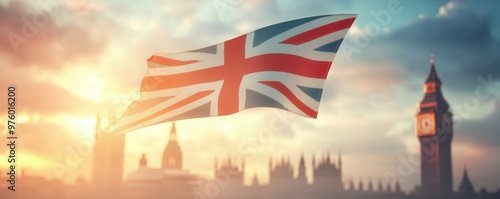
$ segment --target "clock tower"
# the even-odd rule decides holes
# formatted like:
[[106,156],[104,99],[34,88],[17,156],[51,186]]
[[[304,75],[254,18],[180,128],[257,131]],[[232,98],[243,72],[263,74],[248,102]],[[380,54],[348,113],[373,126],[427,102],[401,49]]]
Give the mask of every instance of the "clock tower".
[[452,114],[449,109],[449,105],[444,98],[441,91],[441,82],[435,70],[435,60],[433,55],[431,55],[431,65],[429,74],[425,82],[424,89],[425,96],[419,105],[416,117],[416,132],[421,145],[421,181],[423,193],[444,196],[452,194],[452,175],[451,152],[451,143],[453,135],[452,118]]
[[169,141],[168,141],[164,151],[163,153],[162,168],[165,169],[169,169],[182,170],[182,152],[179,144],[177,138],[177,134],[175,124],[173,121],[169,137]]

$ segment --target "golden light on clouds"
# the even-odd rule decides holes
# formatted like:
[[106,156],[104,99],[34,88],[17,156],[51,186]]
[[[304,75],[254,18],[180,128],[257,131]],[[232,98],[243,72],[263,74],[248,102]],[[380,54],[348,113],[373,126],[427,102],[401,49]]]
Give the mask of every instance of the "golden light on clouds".
[[80,96],[83,97],[95,102],[101,102],[104,98],[104,92],[99,88],[103,88],[103,80],[99,79],[97,76],[93,75],[89,75],[85,77],[84,77],[81,82],[79,86],[75,87],[79,97]]
[[106,80],[101,76],[100,76],[95,73],[83,72],[88,70],[81,68],[74,68],[65,70],[63,75],[51,79],[51,80],[67,89],[70,92],[83,99],[88,100],[92,102],[103,102],[107,96],[106,95],[108,89],[105,83]]
[[[51,167],[53,161],[54,160],[43,157],[37,156],[39,155],[34,155],[29,153],[23,152],[22,157],[17,160],[17,166],[20,168],[24,168],[22,169],[30,171],[29,170],[33,171],[33,170],[37,171],[41,171],[45,170],[47,171],[52,168]],[[11,165],[6,161],[0,161],[0,169],[6,168]],[[6,157],[9,155],[6,153],[4,154],[0,154],[1,157]],[[21,149],[18,150],[22,150],[22,147]]]
[[[96,121],[96,117],[81,117],[70,115],[65,114],[61,114],[60,116],[59,114],[58,120],[62,122],[76,130],[76,133],[80,133],[86,137],[94,137]],[[106,120],[103,124],[103,126],[107,125]]]
[[[139,98],[140,83],[146,71],[146,59],[154,53],[190,50],[213,44],[283,19],[296,19],[316,12],[289,12],[287,2],[274,3],[265,0],[247,1],[230,8],[234,13],[220,17],[210,2],[171,1],[167,3],[145,2],[124,6],[123,10],[114,8],[114,2],[98,3],[88,0],[62,3],[58,15],[45,26],[38,28],[38,33],[25,44],[20,46],[20,53],[14,54],[8,42],[0,48],[2,82],[16,82],[19,88],[20,102],[17,122],[31,132],[20,132],[32,146],[21,145],[24,149],[33,148],[31,152],[21,154],[22,164],[29,169],[49,171],[53,151],[65,154],[64,147],[76,145],[84,139],[93,140],[97,113],[102,112],[105,126],[108,109],[115,109],[118,117],[133,99]],[[408,45],[400,46],[380,40],[379,36],[392,36],[405,26],[409,30],[420,23],[445,18],[452,20],[459,3],[448,3],[428,11],[421,10],[406,17],[404,13],[392,16],[391,24],[380,26],[385,30],[375,37],[371,37],[366,47],[358,47],[349,39],[358,39],[367,32],[367,23],[377,21],[362,15],[351,28],[340,52],[347,50],[348,45],[360,48],[348,59],[339,53],[326,82],[318,118],[314,120],[296,116],[283,125],[283,130],[272,133],[272,139],[262,141],[260,133],[271,128],[269,122],[275,119],[274,110],[254,109],[223,117],[178,121],[179,142],[185,154],[187,170],[205,176],[212,176],[214,157],[238,156],[240,145],[248,144],[255,148],[255,154],[247,162],[246,182],[256,174],[261,182],[267,182],[269,156],[289,155],[296,166],[301,152],[305,153],[307,165],[311,160],[311,155],[331,151],[333,156],[338,151],[345,151],[345,176],[362,177],[376,176],[398,165],[396,153],[414,154],[419,152],[420,146],[415,131],[415,105],[423,95],[422,85],[428,71],[428,55],[436,48],[422,45],[412,50],[411,45],[420,45],[407,41]],[[494,156],[496,138],[488,133],[498,133],[498,94],[481,101],[477,109],[461,114],[457,105],[464,105],[468,97],[474,95],[474,90],[466,87],[479,85],[474,69],[490,62],[483,58],[489,54],[476,49],[480,54],[480,62],[474,59],[472,51],[466,53],[472,57],[462,63],[479,63],[471,69],[450,61],[463,59],[455,54],[438,53],[438,68],[444,83],[443,91],[451,106],[465,123],[457,131],[453,146],[453,161],[478,160],[489,156],[493,165],[500,160]],[[170,124],[162,124],[127,134],[125,176],[135,170],[141,154],[146,153],[152,167],[159,167],[163,150],[167,141]],[[0,22],[0,32],[6,27],[14,27],[4,32],[22,33],[22,24],[19,16],[26,16],[31,19],[31,13],[0,0],[3,13],[13,12],[12,17]],[[0,134],[6,136],[4,117],[0,117]],[[403,185],[407,189],[419,182],[415,178]],[[30,6],[40,10],[37,4],[23,1]],[[460,79],[466,77],[470,74],[473,82]],[[6,166],[5,161],[0,161],[0,170]],[[426,34],[439,33],[440,27]],[[489,26],[474,31],[491,30]],[[92,159],[90,155],[83,158],[86,162]],[[42,142],[48,142],[51,146],[44,147]],[[0,150],[0,158],[7,154]],[[367,170],[366,161],[372,164]],[[363,6],[374,4],[363,2]],[[456,35],[447,35],[447,39]]]

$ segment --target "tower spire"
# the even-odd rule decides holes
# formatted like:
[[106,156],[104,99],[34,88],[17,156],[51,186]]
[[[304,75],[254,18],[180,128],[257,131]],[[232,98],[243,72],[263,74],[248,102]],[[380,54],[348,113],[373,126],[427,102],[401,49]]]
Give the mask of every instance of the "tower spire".
[[372,180],[373,179],[369,178],[368,187],[368,191],[371,192],[373,191],[373,187]]
[[172,124],[171,130],[170,132],[169,141],[172,142],[176,142],[177,140],[177,134],[175,124],[175,120]]
[[171,131],[170,129],[169,139],[167,142],[167,144],[163,153],[163,157],[162,166],[163,169],[182,169],[182,152],[178,142],[176,129],[175,124],[175,122],[172,122]]
[[101,129],[101,119],[100,114],[98,111],[96,121],[95,130],[98,131]]
[[214,161],[214,168],[217,172],[218,166],[218,160],[217,156],[215,156]]
[[435,58],[434,54],[431,54],[430,61],[430,68],[431,68],[428,76],[425,83],[427,84],[430,83],[441,84],[441,82],[435,70]]
[[139,162],[139,167],[147,167],[147,161],[148,163],[145,153],[143,153]]
[[338,157],[338,164],[337,171],[338,169],[339,178],[342,179],[342,162],[341,157],[341,153],[339,150]]
[[299,166],[305,166],[304,155],[302,151],[301,155],[299,164],[301,165]]
[[348,188],[349,191],[354,191],[355,190],[354,183],[352,177],[351,178],[349,181]]
[[342,163],[341,156],[341,152],[339,152],[338,155],[338,166],[340,170],[341,168]]
[[384,192],[381,178],[380,177],[378,184],[378,192]]
[[245,160],[246,159],[242,158],[241,163],[241,169],[243,173],[245,169]]
[[364,191],[364,187],[362,178],[360,178],[358,186],[358,191]]
[[431,67],[435,67],[435,58],[434,54],[431,54],[430,57],[430,61]]
[[312,157],[312,164],[313,170],[316,166],[315,155],[313,152]]
[[395,186],[395,191],[396,193],[400,193],[401,191],[401,187],[400,182],[401,181],[397,180]]
[[305,170],[305,164],[304,155],[302,151],[299,163],[299,169],[298,178],[302,180],[306,181]]
[[271,172],[272,168],[272,156],[269,157],[269,163],[268,161],[269,165],[269,172]]
[[475,195],[474,188],[468,176],[468,174],[466,166],[464,166],[464,168],[462,180],[459,186],[458,190],[462,195],[469,196],[473,196]]

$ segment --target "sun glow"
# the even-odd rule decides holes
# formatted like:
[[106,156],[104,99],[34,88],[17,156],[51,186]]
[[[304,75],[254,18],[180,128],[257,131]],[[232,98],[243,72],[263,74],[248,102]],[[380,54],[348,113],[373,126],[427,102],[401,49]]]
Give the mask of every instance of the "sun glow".
[[69,115],[64,115],[60,117],[63,119],[64,123],[65,122],[71,126],[73,126],[76,131],[82,135],[89,137],[94,136],[94,130],[96,122],[96,118],[81,117],[77,117]]
[[40,77],[41,80],[47,80],[62,86],[66,90],[83,99],[93,102],[103,102],[106,98],[106,87],[107,85],[104,78],[95,73],[90,73],[84,69],[85,67],[80,68],[74,67],[65,71],[64,71],[63,75],[59,75],[55,77],[51,74],[45,74],[44,77]]
[[221,130],[223,132],[228,132],[228,133],[232,131],[233,130],[231,125],[228,122],[220,121],[217,126],[219,130]]
[[94,75],[89,74],[89,75],[83,77],[80,82],[79,85],[76,90],[79,95],[80,96],[95,102],[99,102],[103,101],[104,97],[103,91],[102,89],[104,84],[104,80],[101,79]]
[[[21,168],[29,170],[39,170],[50,169],[51,167],[51,163],[54,161],[44,158],[40,157],[40,156],[27,153],[23,153],[22,156],[22,161],[19,162],[18,166]],[[2,168],[6,168],[11,165],[6,161],[0,161],[0,171]],[[6,154],[0,154],[0,156],[5,157],[9,156]]]

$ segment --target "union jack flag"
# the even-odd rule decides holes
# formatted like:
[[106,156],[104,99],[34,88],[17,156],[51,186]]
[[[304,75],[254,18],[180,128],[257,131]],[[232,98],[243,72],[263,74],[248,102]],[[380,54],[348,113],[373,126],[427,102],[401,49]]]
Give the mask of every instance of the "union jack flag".
[[148,59],[148,69],[141,86],[141,97],[130,104],[125,112],[115,125],[115,132],[126,132],[160,123],[184,119],[226,115],[254,107],[272,107],[286,110],[306,117],[317,118],[319,104],[325,80],[334,57],[348,30],[356,18],[355,14],[341,14],[309,17],[281,23],[262,28],[250,33],[234,38],[223,43],[195,50],[178,53],[158,53]]

